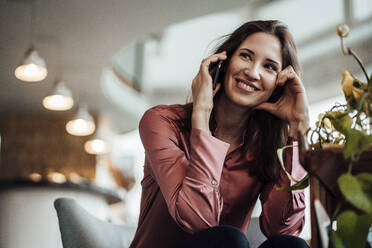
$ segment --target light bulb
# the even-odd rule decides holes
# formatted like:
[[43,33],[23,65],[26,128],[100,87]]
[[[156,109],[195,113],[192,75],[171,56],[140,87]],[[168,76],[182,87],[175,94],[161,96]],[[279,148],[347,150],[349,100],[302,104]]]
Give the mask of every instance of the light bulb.
[[93,122],[87,121],[83,119],[77,119],[69,121],[66,125],[66,129],[69,134],[79,136],[86,136],[92,134],[95,130],[95,125]]
[[55,183],[64,183],[66,182],[66,178],[63,174],[56,172],[52,172],[47,175],[48,180]]
[[94,139],[86,142],[84,146],[86,152],[90,154],[103,154],[107,153],[109,149],[108,148],[108,144],[104,141],[100,139]]
[[35,82],[43,80],[47,75],[47,70],[44,68],[34,64],[30,64],[26,65],[21,65],[16,68],[15,72],[15,76],[19,79],[23,81],[31,82]]
[[43,100],[43,106],[47,109],[57,111],[63,111],[71,109],[73,106],[73,99],[70,97],[65,96],[61,95],[49,95],[51,96],[46,96]]
[[28,175],[29,179],[34,182],[40,182],[42,178],[42,176],[38,173],[32,173]]

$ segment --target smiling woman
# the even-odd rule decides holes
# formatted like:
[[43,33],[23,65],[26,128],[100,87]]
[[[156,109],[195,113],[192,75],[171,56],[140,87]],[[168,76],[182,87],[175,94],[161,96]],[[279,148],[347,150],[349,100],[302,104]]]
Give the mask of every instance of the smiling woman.
[[281,69],[282,60],[282,56],[280,40],[275,36],[261,32],[248,36],[235,52],[232,56],[225,76],[224,85],[226,94],[223,94],[220,100],[221,102],[232,101],[246,108],[253,108],[262,103],[267,101],[272,94],[275,88],[276,78],[278,73]]
[[[260,223],[261,230],[269,238],[259,247],[308,247],[306,243],[298,237],[304,225],[304,191],[283,192],[276,188],[289,186],[290,182],[280,167],[279,162],[275,155],[277,149],[285,145],[293,145],[293,149],[287,149],[284,156],[285,167],[295,179],[300,179],[305,173],[299,162],[296,145],[297,133],[304,133],[308,126],[308,110],[305,90],[298,74],[300,70],[294,42],[285,25],[277,21],[252,21],[244,24],[236,30],[216,49],[216,53],[204,59],[192,83],[193,102],[185,105],[161,105],[148,110],[141,119],[139,130],[146,153],[142,191],[141,209],[138,228],[131,247],[249,247],[245,234],[250,221],[253,208],[259,196],[262,204]],[[214,90],[212,81],[216,74],[221,75]],[[221,67],[217,70],[218,61],[223,61]]]

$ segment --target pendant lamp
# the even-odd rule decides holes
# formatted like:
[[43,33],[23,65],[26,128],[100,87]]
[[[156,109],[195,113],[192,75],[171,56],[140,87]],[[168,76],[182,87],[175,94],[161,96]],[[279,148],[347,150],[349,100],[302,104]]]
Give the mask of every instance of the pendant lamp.
[[109,152],[109,148],[107,142],[101,139],[97,138],[96,139],[88,140],[84,145],[85,151],[90,154],[96,155],[100,155],[105,154]]
[[37,16],[36,11],[36,7],[37,1],[29,1],[30,5],[30,19],[29,23],[30,27],[30,40],[31,46],[26,52],[18,67],[16,68],[14,73],[16,77],[20,80],[28,82],[37,82],[42,80],[46,78],[48,72],[46,66],[44,59],[40,57],[37,51],[33,45],[34,44],[33,40],[34,30],[33,30],[36,25],[35,18]]
[[63,111],[68,110],[72,108],[74,103],[71,91],[68,89],[63,81],[55,81],[57,82],[54,87],[51,93],[46,96],[43,100],[43,106],[47,109],[55,111]]
[[77,113],[73,119],[67,122],[66,126],[66,130],[69,134],[77,136],[87,136],[92,134],[95,130],[95,125],[94,121],[92,117],[89,113],[86,105],[81,105],[83,106],[80,106]]
[[23,81],[30,82],[37,82],[42,80],[46,78],[47,74],[47,70],[46,65],[44,59],[40,57],[36,49],[32,46],[26,52],[24,57],[21,62],[20,65],[16,68],[14,73],[17,78]]

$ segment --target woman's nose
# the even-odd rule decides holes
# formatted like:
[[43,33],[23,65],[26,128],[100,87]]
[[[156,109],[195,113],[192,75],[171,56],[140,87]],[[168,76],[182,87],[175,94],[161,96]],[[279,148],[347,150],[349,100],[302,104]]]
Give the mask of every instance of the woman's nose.
[[248,66],[244,69],[244,73],[250,80],[254,80],[256,81],[260,79],[260,75],[259,68],[257,64],[250,64],[252,65]]

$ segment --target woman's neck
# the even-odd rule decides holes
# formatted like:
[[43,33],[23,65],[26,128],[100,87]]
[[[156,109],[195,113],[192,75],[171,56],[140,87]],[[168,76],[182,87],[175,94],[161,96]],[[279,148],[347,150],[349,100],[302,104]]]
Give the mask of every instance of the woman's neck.
[[240,142],[241,137],[246,127],[246,123],[251,113],[251,110],[237,105],[231,102],[223,92],[217,101],[216,106],[215,117],[217,125],[215,133],[216,137],[224,141],[231,143],[236,143]]

